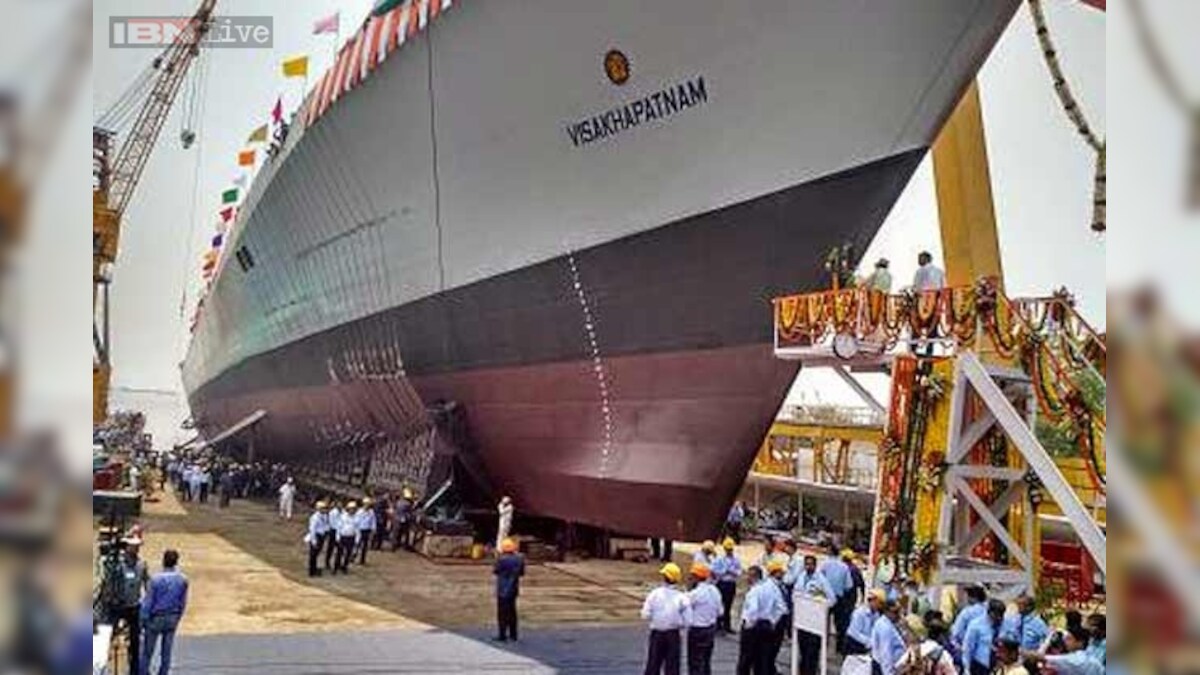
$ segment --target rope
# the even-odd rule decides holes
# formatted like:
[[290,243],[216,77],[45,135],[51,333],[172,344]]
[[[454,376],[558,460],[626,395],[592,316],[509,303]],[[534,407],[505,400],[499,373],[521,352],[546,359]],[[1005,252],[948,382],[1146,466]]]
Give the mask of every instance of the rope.
[[1093,211],[1091,229],[1097,232],[1106,232],[1106,141],[1095,133],[1079,105],[1063,72],[1044,14],[1041,0],[1027,0],[1044,60],[1051,76],[1055,92],[1067,116],[1085,142],[1095,153],[1095,169],[1093,191]]

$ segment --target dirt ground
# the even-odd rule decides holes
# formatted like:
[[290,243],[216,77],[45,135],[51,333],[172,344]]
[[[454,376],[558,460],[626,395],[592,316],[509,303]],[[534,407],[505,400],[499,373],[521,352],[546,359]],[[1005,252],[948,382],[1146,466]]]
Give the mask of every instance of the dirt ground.
[[[305,545],[301,541],[308,513],[298,513],[292,522],[279,520],[272,505],[239,500],[223,511],[214,504],[180,503],[169,492],[144,507],[146,539],[143,556],[156,571],[165,547],[180,550],[182,568],[190,580],[190,604],[180,631],[185,635],[248,633],[284,633],[333,630],[467,628],[494,624],[493,581],[489,563],[436,563],[409,552],[371,551],[366,567],[353,566],[350,576],[307,577]],[[521,614],[524,626],[556,626],[637,623],[642,599],[656,581],[657,565],[595,560],[552,564],[531,564],[522,585]],[[689,557],[685,545],[676,551],[681,563]]]

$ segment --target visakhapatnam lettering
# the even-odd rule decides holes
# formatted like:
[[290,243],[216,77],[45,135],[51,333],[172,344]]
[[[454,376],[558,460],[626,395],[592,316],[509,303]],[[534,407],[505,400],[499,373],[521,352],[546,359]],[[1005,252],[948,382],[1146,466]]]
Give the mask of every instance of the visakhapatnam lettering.
[[704,76],[698,76],[693,79],[667,87],[650,95],[629,102],[588,118],[567,125],[566,132],[575,147],[581,147],[639,126],[645,122],[666,118],[684,110],[706,103],[708,98]]

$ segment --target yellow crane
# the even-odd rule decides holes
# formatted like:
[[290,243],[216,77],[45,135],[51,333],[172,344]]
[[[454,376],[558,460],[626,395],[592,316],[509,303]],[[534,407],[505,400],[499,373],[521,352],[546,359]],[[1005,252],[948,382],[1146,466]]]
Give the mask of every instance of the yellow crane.
[[100,423],[107,417],[109,386],[111,375],[111,339],[109,321],[109,292],[123,215],[188,71],[200,54],[201,43],[210,28],[216,0],[203,0],[197,10],[171,43],[155,59],[147,76],[131,88],[141,100],[122,100],[117,104],[137,113],[131,127],[118,149],[114,151],[115,130],[99,126],[93,126],[93,422]]

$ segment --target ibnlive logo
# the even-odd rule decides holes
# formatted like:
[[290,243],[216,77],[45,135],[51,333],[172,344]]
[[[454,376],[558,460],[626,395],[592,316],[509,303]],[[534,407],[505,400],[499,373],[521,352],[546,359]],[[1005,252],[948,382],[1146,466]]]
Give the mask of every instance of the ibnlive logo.
[[[173,16],[119,16],[109,18],[109,46],[113,48],[161,48],[174,42],[188,27],[191,17]],[[201,41],[201,48],[269,48],[273,46],[273,16],[220,16],[212,19],[207,33]]]

